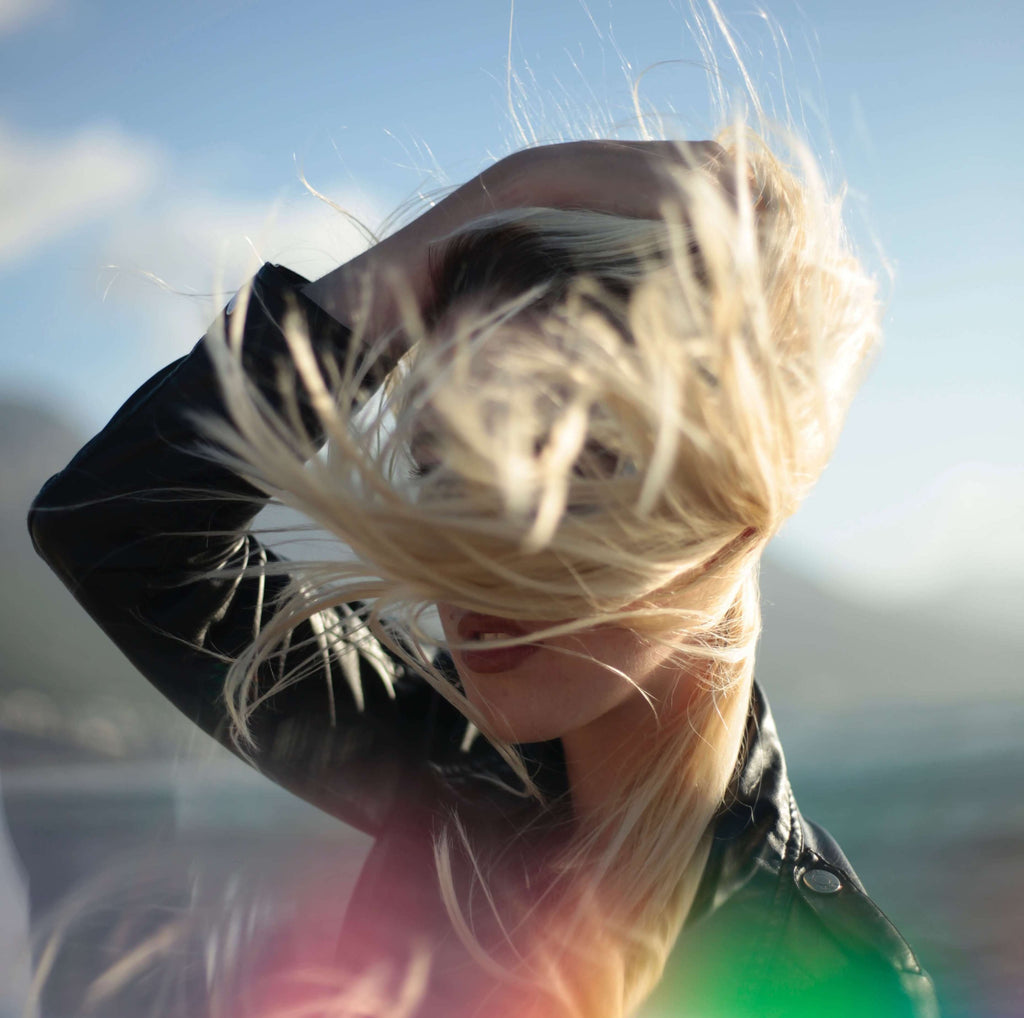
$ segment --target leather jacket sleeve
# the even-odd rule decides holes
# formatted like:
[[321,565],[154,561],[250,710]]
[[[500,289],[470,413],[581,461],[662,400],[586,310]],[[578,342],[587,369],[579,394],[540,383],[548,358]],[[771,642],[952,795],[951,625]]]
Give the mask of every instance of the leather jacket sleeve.
[[[265,500],[259,491],[211,457],[197,421],[225,411],[205,338],[191,352],[147,381],[66,468],[47,482],[31,508],[29,524],[36,549],[135,666],[196,724],[233,749],[222,693],[227,664],[251,643],[286,581],[282,576],[241,575],[241,569],[275,558],[248,530]],[[356,612],[343,606],[302,625],[292,636],[292,649],[281,663],[283,670],[306,666],[308,675],[262,705],[251,721],[256,744],[250,761],[275,780],[327,811],[373,833],[380,829],[400,782],[407,791],[411,773],[423,773],[423,760],[443,760],[459,737],[456,712],[422,680],[411,675],[365,631]],[[270,403],[279,402],[282,374],[292,370],[279,323],[288,307],[300,307],[319,353],[343,353],[349,332],[301,294],[302,276],[269,264],[255,277],[244,329],[242,362]],[[315,433],[315,417],[304,411],[306,427]]]

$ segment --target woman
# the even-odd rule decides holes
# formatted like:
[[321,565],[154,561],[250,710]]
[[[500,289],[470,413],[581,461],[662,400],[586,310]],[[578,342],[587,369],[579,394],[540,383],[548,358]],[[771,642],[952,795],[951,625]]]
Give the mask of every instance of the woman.
[[[753,682],[758,557],[822,469],[878,326],[873,286],[847,249],[838,212],[805,159],[799,175],[739,128],[703,144],[592,142],[534,148],[500,161],[399,232],[315,283],[266,265],[192,353],[151,379],[39,497],[30,517],[35,546],[142,672],[196,722],[283,785],[378,838],[347,912],[332,1000],[347,1014],[623,1016],[641,1007],[671,1015],[934,1014],[932,989],[909,949],[867,896],[836,843],[798,814],[767,705]],[[248,528],[268,495],[296,507],[351,546],[355,561],[285,563],[259,544]],[[423,615],[436,604],[443,633],[439,651]],[[355,415],[382,381],[382,410]]]

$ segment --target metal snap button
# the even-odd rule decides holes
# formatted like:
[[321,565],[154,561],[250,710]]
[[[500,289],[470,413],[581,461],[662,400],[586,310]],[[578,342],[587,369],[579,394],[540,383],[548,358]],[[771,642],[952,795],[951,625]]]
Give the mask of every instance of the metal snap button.
[[816,893],[825,894],[833,894],[842,889],[842,883],[840,878],[830,871],[823,869],[811,869],[804,873],[802,878],[805,886]]

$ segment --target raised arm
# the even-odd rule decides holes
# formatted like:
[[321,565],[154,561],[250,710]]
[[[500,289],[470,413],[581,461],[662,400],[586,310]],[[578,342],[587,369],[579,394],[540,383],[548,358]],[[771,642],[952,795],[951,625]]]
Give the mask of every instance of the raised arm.
[[[194,722],[232,748],[222,690],[228,663],[251,643],[286,581],[284,576],[240,575],[243,569],[274,558],[247,530],[264,501],[262,493],[203,453],[196,418],[224,413],[220,388],[204,339],[188,354],[147,381],[69,465],[45,485],[32,507],[29,522],[34,545],[88,612],[134,664],[165,695]],[[340,614],[323,625],[338,652],[325,655],[318,675],[268,702],[253,718],[254,762],[271,777],[329,811],[367,829],[374,829],[387,785],[396,781],[401,760],[381,740],[396,728],[395,705],[385,685],[404,682],[394,663],[369,641],[358,641],[362,654],[341,641],[356,629],[355,620]],[[306,281],[285,269],[265,265],[254,281],[244,332],[244,365],[272,401],[279,369],[290,362],[279,326],[287,304],[298,302],[322,353],[343,352],[349,332],[300,293]],[[338,759],[357,720],[366,748],[358,757],[372,772],[350,774]],[[308,624],[295,634],[295,647],[316,640]],[[360,712],[351,688],[361,681],[366,709]],[[356,795],[372,776],[378,795]],[[298,665],[297,653],[282,666]]]

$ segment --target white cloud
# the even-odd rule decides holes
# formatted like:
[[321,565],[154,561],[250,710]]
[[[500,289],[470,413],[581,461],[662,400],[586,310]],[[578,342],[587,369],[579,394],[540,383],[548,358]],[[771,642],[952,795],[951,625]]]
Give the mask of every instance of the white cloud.
[[61,140],[32,139],[0,124],[0,268],[20,262],[73,230],[134,204],[154,182],[161,161],[155,147],[111,127],[92,126]]
[[[148,354],[162,358],[185,351],[197,337],[229,295],[265,261],[280,262],[313,279],[354,256],[367,245],[360,233],[343,215],[306,193],[276,201],[245,200],[207,193],[200,193],[142,203],[129,213],[117,218],[107,239],[103,260],[109,267],[104,273],[108,304],[132,314],[144,314],[149,325],[147,336]],[[370,227],[380,222],[386,206],[360,194],[348,201],[342,194],[339,203]],[[334,200],[339,192],[328,190]]]
[[[363,250],[367,241],[345,216],[303,191],[295,179],[283,180],[279,200],[212,191],[195,182],[166,154],[144,140],[111,128],[90,128],[52,140],[27,136],[0,121],[0,287],[5,269],[33,257],[51,261],[45,284],[18,295],[22,313],[34,301],[44,301],[52,327],[27,349],[8,332],[0,338],[0,380],[13,387],[63,388],[80,404],[79,412],[85,420],[104,420],[138,381],[187,349],[200,337],[225,296],[247,279],[263,260],[278,261],[314,278]],[[377,225],[392,205],[349,188],[328,187],[322,189],[366,224]],[[70,244],[74,233],[72,258],[58,257]]]
[[[163,202],[150,202],[117,220],[106,243],[109,263],[122,273],[152,274],[164,280],[172,289],[205,294],[220,281],[231,291],[266,260],[278,261],[308,275],[318,275],[352,257],[366,245],[356,228],[334,209],[306,194],[276,201],[247,200],[207,193],[194,193]],[[364,196],[345,206],[363,222],[373,225],[380,217],[379,210]]]
[[15,33],[28,23],[49,12],[55,5],[53,0],[0,0],[0,35]]

